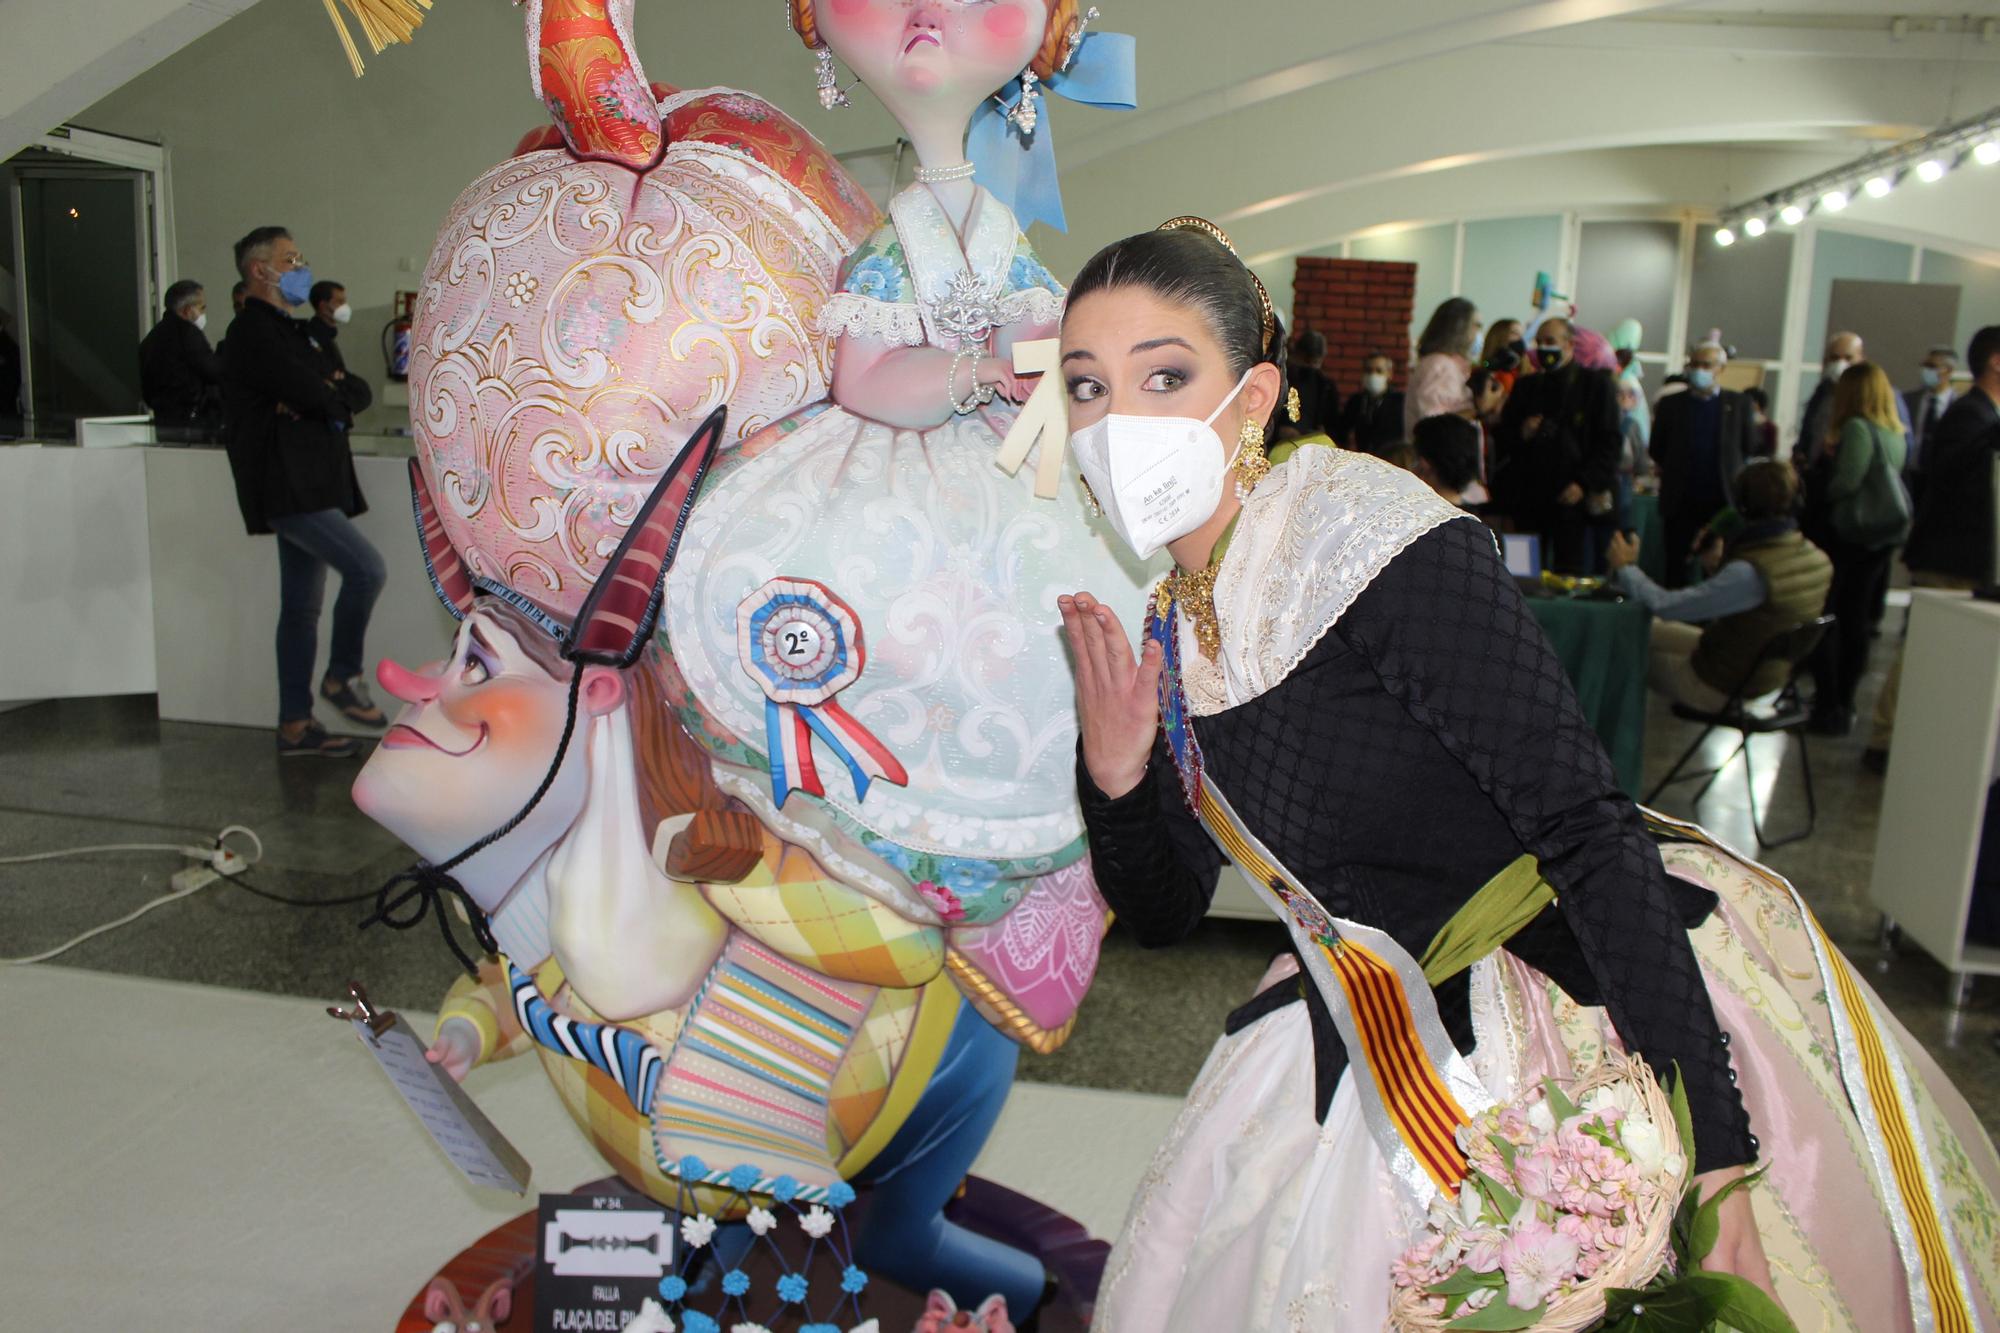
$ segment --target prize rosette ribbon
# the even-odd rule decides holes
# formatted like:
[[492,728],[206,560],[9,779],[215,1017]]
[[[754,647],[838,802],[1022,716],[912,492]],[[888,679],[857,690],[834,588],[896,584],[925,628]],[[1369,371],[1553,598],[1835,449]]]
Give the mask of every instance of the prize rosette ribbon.
[[795,789],[823,797],[825,792],[810,750],[814,734],[847,766],[858,798],[863,800],[876,777],[903,787],[909,782],[905,769],[885,745],[842,708],[834,696],[858,679],[866,663],[860,621],[848,605],[821,583],[802,578],[774,577],[739,603],[737,623],[740,664],[760,685],[766,697],[767,744],[774,799],[780,808]]

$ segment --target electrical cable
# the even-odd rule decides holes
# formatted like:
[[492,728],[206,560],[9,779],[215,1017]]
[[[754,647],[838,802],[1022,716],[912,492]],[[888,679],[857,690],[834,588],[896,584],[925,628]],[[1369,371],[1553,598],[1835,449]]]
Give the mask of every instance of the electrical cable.
[[[129,924],[157,908],[192,896],[219,881],[232,879],[248,866],[260,862],[264,851],[260,836],[249,827],[232,823],[216,834],[212,847],[176,844],[111,844],[65,849],[0,859],[0,864],[15,865],[36,863],[101,852],[174,851],[206,866],[210,876],[154,898],[121,917],[90,929],[53,948],[30,956],[0,959],[0,965],[29,965],[49,961],[88,941]],[[247,855],[228,846],[229,837],[240,834],[252,844]]]
[[5,965],[27,965],[48,961],[92,939],[128,924],[158,907],[189,897],[207,888],[223,877],[219,875],[212,879],[202,881],[155,898],[125,916],[91,929],[52,949],[34,955],[0,960]]

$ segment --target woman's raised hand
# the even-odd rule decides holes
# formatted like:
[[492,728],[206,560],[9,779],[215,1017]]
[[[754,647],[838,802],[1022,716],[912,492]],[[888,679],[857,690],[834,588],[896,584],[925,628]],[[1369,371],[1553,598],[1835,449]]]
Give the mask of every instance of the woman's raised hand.
[[1116,613],[1086,592],[1059,597],[1059,605],[1073,660],[1083,759],[1091,779],[1105,795],[1115,798],[1127,794],[1142,781],[1159,723],[1158,686],[1164,657],[1160,645],[1149,636],[1137,659]]

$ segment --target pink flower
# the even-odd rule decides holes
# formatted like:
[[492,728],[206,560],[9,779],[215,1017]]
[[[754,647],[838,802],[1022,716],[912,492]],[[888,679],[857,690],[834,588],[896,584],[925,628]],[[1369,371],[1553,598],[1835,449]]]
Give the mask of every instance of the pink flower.
[[1514,1177],[1520,1196],[1538,1202],[1554,1204],[1557,1200],[1558,1184],[1562,1169],[1553,1151],[1546,1145],[1516,1158]]
[[938,914],[945,923],[954,923],[965,918],[965,910],[962,902],[953,891],[930,880],[925,880],[916,885],[917,892]]
[[1535,1141],[1536,1135],[1527,1113],[1518,1107],[1508,1106],[1499,1111],[1497,1131],[1504,1140],[1518,1147],[1531,1146]]
[[1507,1232],[1491,1227],[1470,1228],[1461,1234],[1461,1239],[1466,1248],[1465,1266],[1475,1272],[1484,1273],[1493,1271],[1502,1266],[1502,1252],[1508,1240]]
[[1508,1281],[1507,1304],[1520,1309],[1533,1309],[1542,1304],[1566,1280],[1574,1276],[1580,1252],[1577,1243],[1539,1220],[1528,1220],[1517,1227],[1500,1248],[1500,1267]]

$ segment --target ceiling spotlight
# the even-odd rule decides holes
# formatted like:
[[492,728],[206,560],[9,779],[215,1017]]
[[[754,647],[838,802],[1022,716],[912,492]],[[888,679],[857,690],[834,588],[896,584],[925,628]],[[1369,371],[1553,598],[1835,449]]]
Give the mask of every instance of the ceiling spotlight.
[[1715,233],[1714,240],[1718,246],[1727,247],[1735,243],[1736,237],[1733,230],[1726,226],[1721,228]]
[[1760,216],[1752,216],[1744,221],[1743,230],[1747,236],[1754,239],[1763,235],[1767,229],[1767,222]]
[[1848,205],[1849,197],[1845,191],[1836,189],[1827,192],[1821,196],[1820,203],[1822,210],[1831,213],[1843,210]]
[[1875,175],[1866,181],[1863,188],[1869,197],[1879,199],[1888,195],[1893,190],[1893,182],[1885,175]]
[[1972,156],[1977,163],[1983,166],[1990,166],[2000,161],[2000,140],[1989,139],[1981,142],[1973,150]]
[[1803,207],[1795,202],[1782,207],[1779,216],[1780,221],[1788,226],[1796,226],[1803,222],[1805,215],[1805,211]]
[[1915,168],[1915,173],[1919,179],[1925,183],[1934,183],[1942,178],[1947,172],[1947,166],[1941,159],[1933,157],[1919,162]]

